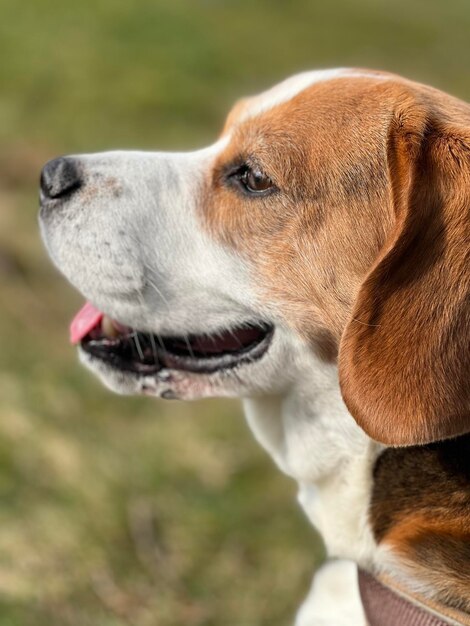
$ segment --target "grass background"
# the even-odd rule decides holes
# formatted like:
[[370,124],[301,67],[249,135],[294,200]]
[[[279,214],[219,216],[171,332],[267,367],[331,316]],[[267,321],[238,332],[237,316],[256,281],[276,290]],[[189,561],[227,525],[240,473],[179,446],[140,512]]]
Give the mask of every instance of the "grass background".
[[470,3],[466,0],[170,0],[85,0],[75,3],[52,0],[0,0],[0,626],[58,625],[141,626],[286,625],[290,621],[322,555],[321,544],[294,504],[295,486],[280,475],[251,439],[236,403],[214,401],[192,404],[168,403],[116,397],[103,390],[78,364],[67,342],[67,323],[81,301],[50,266],[39,241],[36,223],[36,186],[41,163],[57,154],[127,147],[177,149],[198,147],[214,138],[232,101],[303,69],[340,65],[367,66],[400,72],[469,99]]

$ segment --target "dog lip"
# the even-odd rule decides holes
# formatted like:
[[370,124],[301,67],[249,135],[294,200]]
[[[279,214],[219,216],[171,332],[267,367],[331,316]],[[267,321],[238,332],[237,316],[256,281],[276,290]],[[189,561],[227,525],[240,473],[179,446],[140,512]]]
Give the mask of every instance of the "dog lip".
[[96,336],[92,334],[88,335],[80,342],[80,346],[85,353],[106,363],[115,369],[144,376],[155,375],[164,370],[175,370],[203,374],[211,374],[221,371],[232,369],[240,365],[256,361],[262,357],[268,349],[274,333],[274,325],[262,322],[245,326],[257,332],[252,341],[235,350],[230,350],[208,355],[196,355],[192,353],[191,348],[185,353],[178,349],[178,338],[157,338],[147,333],[132,331],[117,337]]
[[263,325],[262,330],[263,334],[260,339],[235,352],[229,352],[223,353],[219,356],[202,357],[186,356],[177,355],[169,351],[163,351],[162,358],[164,364],[166,368],[192,372],[197,373],[210,374],[222,370],[231,369],[239,365],[255,361],[263,356],[271,343],[274,332],[274,326]]

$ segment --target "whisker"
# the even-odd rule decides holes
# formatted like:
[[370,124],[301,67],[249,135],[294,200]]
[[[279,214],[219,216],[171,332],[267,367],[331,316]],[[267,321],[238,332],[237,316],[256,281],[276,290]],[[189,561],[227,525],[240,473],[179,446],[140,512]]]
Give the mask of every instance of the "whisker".
[[352,317],[352,321],[356,322],[362,325],[370,327],[379,327],[382,325],[380,324],[373,324],[365,322],[362,321],[354,317]]
[[162,350],[166,350],[164,343],[160,335],[156,334],[158,335],[155,335],[157,339],[159,345]]
[[229,331],[230,334],[240,347],[244,346],[243,345],[238,336],[237,336],[232,328],[230,328]]
[[[169,304],[163,293],[161,291],[149,277],[147,274],[146,279],[149,286],[153,288],[155,292],[161,299],[165,304],[168,310],[170,310]],[[128,231],[127,235],[134,243],[139,251],[142,245],[137,236],[134,235]],[[153,275],[156,271],[148,265],[145,261],[141,261],[145,270],[147,270],[148,274]],[[141,293],[142,299],[142,304],[144,304],[143,293]]]
[[[155,293],[159,296],[166,306],[168,310],[170,309],[168,301],[162,292],[151,279],[147,276],[146,279],[148,285],[154,289]],[[151,269],[147,266],[145,266],[150,273]]]
[[134,331],[132,334],[139,357],[143,362],[145,358],[140,342],[137,331]]
[[190,355],[193,359],[195,358],[189,339],[187,335],[184,336],[184,337],[187,348]]

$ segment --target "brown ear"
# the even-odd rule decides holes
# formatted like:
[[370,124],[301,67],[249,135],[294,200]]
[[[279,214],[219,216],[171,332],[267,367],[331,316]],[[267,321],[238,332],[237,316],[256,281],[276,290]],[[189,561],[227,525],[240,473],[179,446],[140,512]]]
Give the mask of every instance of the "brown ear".
[[432,107],[424,98],[419,105],[407,103],[397,111],[389,135],[388,160],[395,218],[394,231],[360,288],[351,318],[343,334],[340,349],[340,383],[345,402],[358,423],[372,438],[389,445],[413,445],[455,436],[470,430],[470,107],[442,94],[436,105],[430,93]]

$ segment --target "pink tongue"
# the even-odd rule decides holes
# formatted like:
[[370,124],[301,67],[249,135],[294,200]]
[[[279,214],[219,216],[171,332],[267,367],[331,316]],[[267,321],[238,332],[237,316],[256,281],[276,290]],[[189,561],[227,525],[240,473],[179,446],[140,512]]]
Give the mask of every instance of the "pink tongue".
[[70,340],[72,344],[77,344],[92,330],[100,323],[104,314],[94,307],[91,303],[87,302],[80,310],[73,319],[70,326]]

